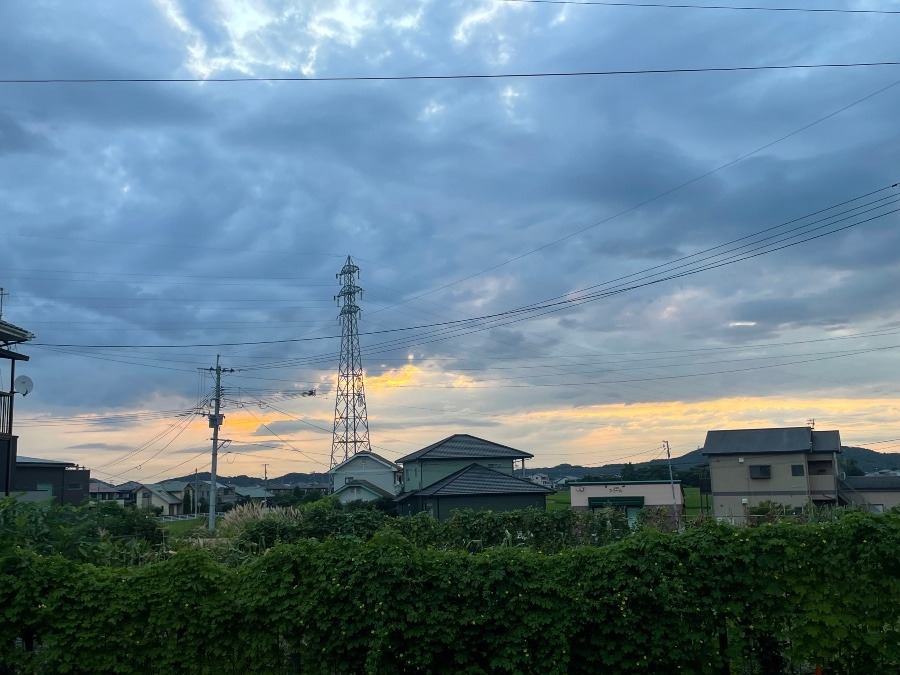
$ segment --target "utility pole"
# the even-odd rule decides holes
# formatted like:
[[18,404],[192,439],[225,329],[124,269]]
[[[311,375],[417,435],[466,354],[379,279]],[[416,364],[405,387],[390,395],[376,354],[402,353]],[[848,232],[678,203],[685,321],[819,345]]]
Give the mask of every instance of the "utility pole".
[[267,487],[267,468],[268,464],[263,464],[264,470],[264,489],[268,488]]
[[676,520],[676,524],[680,524],[680,514],[678,510],[674,481],[671,458],[670,449],[668,441],[663,441],[666,452],[670,477],[670,481],[673,503],[673,514]]
[[[216,381],[215,386],[214,413],[209,416],[209,426],[213,429],[209,508],[208,523],[208,529],[212,532],[215,528],[216,502],[217,492],[216,488],[217,474],[217,455],[220,448],[218,435],[219,429],[225,417],[220,414],[221,406],[221,376],[222,372],[234,373],[234,369],[223,369],[220,365],[220,355],[217,354],[216,364],[215,368],[210,368],[210,372],[215,372]],[[229,441],[224,440],[223,445]]]
[[193,495],[193,508],[194,516],[196,519],[199,515],[198,497],[199,489],[198,474],[198,470],[199,469],[195,468],[195,477]]

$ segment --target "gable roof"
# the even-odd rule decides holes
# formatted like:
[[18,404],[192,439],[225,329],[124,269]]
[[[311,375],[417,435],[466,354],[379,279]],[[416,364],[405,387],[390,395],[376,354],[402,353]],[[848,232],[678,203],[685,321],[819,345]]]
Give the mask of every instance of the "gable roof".
[[497,458],[520,459],[532,458],[534,455],[503,445],[467,434],[455,434],[397,460],[398,463],[402,463],[421,460],[458,459],[480,459]]
[[134,490],[146,489],[163,501],[168,504],[182,503],[183,500],[173,495],[169,492],[163,489],[160,484],[141,484]]
[[744,454],[769,454],[802,452],[809,453],[826,453],[841,452],[839,431],[815,431],[808,427],[790,427],[786,428],[773,428],[708,431],[702,454],[711,455]]
[[415,492],[408,496],[425,497],[439,497],[446,496],[516,494],[552,494],[554,490],[536,484],[528,480],[524,480],[474,463],[444,478],[421,490]]
[[331,474],[351,463],[357,460],[365,458],[370,458],[382,464],[387,468],[393,471],[400,471],[402,470],[400,466],[371,451],[363,451],[357,453],[330,469],[327,473]]
[[333,494],[339,494],[343,491],[351,487],[360,487],[374,494],[379,497],[393,497],[394,495],[380,487],[366,480],[354,480],[347,483],[334,490]]

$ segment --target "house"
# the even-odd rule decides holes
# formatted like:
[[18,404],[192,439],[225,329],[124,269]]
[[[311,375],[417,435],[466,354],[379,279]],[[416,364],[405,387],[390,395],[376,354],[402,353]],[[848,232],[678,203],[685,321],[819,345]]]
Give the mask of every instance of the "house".
[[397,460],[403,467],[403,483],[404,491],[414,491],[422,489],[468,466],[472,463],[476,463],[499,472],[512,476],[517,468],[524,470],[524,460],[534,458],[532,454],[466,434],[455,434]]
[[844,503],[859,506],[873,513],[882,513],[893,508],[900,507],[900,475],[893,475],[889,473],[883,475],[849,476],[839,479],[839,495]]
[[26,501],[41,501],[48,498],[59,504],[78,506],[89,496],[90,471],[71,462],[20,456],[16,458],[14,473],[12,494],[17,494]]
[[545,487],[552,488],[553,484],[551,479],[549,475],[541,473],[531,474],[528,478],[531,482]]
[[169,492],[164,489],[161,484],[139,484],[134,492],[137,508],[161,510],[161,515],[181,515],[183,512],[183,497]]
[[819,505],[835,505],[848,502],[840,493],[837,458],[841,451],[840,431],[816,431],[809,427],[791,427],[708,431],[703,452],[709,459],[710,482],[709,487],[713,515],[718,518],[726,518],[738,523],[745,522],[745,510],[765,501],[771,501],[790,506],[799,512],[808,503]]
[[252,504],[265,506],[269,506],[273,503],[275,495],[263,487],[246,487],[232,486],[235,494],[238,505],[247,504]]
[[364,451],[355,454],[334,467],[328,473],[333,485],[332,493],[343,503],[357,500],[370,501],[384,497],[395,497],[403,488],[403,471],[400,466],[372,452]]
[[571,506],[574,510],[585,511],[608,507],[621,508],[625,513],[630,526],[634,526],[641,510],[645,508],[665,508],[678,519],[684,513],[684,493],[680,481],[648,480],[650,481],[574,481],[570,483]]
[[14,397],[16,390],[16,362],[27,362],[29,357],[10,348],[34,338],[33,333],[0,319],[0,359],[9,361],[8,370],[9,374],[8,385],[4,383],[0,388],[0,497],[15,493],[14,478],[16,467],[17,445],[18,438],[13,432]]
[[89,487],[89,498],[93,501],[114,501],[123,506],[133,504],[133,488],[124,490],[101,481],[91,479]]
[[452,509],[486,509],[502,511],[532,507],[546,508],[546,494],[552,494],[553,490],[514,475],[517,468],[524,470],[524,461],[534,455],[510,447],[466,434],[456,434],[397,460],[403,467],[403,492],[396,500],[399,512],[404,516],[424,511],[442,519],[448,517]]
[[[217,511],[226,510],[236,504],[237,500],[234,487],[225,485],[216,481],[216,507]],[[199,494],[199,500],[208,504],[210,499],[210,481],[206,480],[197,482]],[[193,482],[189,485],[193,486]]]
[[477,463],[472,463],[418,491],[406,493],[397,498],[398,512],[402,515],[411,515],[423,511],[441,520],[448,518],[454,509],[466,509],[489,510],[498,512],[530,508],[546,509],[546,496],[554,490]]

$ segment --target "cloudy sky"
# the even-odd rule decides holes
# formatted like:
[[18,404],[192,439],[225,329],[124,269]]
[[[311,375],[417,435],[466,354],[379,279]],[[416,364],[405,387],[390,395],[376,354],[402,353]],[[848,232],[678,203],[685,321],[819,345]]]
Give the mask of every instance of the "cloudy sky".
[[[360,267],[362,348],[373,450],[393,459],[450,434],[465,431],[535,453],[531,466],[650,460],[668,439],[676,456],[699,446],[709,428],[798,425],[840,429],[844,443],[894,450],[900,412],[900,212],[900,127],[900,66],[488,79],[0,84],[0,284],[5,290],[3,319],[35,332],[22,372],[35,380],[35,391],[16,403],[19,454],[77,461],[107,481],[152,480],[208,469],[209,430],[204,415],[217,353],[227,369],[222,474],[324,470],[329,461],[339,340],[335,275],[349,254]],[[896,14],[783,12],[584,6],[487,0],[433,1],[117,0],[0,3],[0,79],[350,78],[747,67],[896,61],[900,1],[829,1],[828,8],[893,10]]]

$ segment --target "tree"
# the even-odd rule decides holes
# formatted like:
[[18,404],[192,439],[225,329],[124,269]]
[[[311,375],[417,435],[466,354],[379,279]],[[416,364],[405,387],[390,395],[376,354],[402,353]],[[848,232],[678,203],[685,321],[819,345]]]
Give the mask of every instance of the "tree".
[[856,458],[846,458],[848,459],[841,458],[839,461],[840,469],[848,476],[862,476],[866,474],[858,464]]

